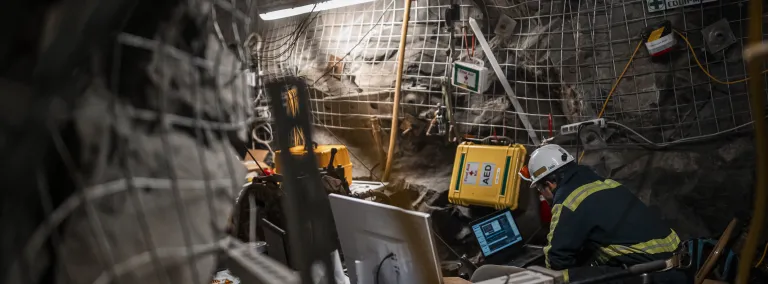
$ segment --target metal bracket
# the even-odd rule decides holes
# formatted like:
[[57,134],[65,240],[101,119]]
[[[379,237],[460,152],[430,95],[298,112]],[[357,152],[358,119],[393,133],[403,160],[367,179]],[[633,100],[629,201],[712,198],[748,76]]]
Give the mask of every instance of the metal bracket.
[[493,68],[498,78],[505,90],[516,111],[528,133],[534,145],[540,145],[541,143],[534,130],[530,122],[518,100],[497,60],[485,38],[479,26],[474,18],[470,18],[469,21],[470,25],[474,32],[475,36],[480,44],[485,54]]
[[506,38],[504,39],[511,37],[517,25],[517,22],[509,16],[502,14],[499,19],[495,28],[494,33],[498,36]]
[[702,31],[703,37],[706,43],[707,48],[710,53],[717,53],[725,49],[731,45],[737,42],[737,40],[731,28],[727,19],[722,19],[706,27]]

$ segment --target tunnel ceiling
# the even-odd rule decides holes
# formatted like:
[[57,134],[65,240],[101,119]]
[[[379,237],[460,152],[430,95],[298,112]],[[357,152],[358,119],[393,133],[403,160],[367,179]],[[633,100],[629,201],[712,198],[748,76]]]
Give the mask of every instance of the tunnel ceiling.
[[322,2],[326,2],[322,0],[262,0],[256,2],[259,13],[266,13],[275,11],[283,9],[293,8]]

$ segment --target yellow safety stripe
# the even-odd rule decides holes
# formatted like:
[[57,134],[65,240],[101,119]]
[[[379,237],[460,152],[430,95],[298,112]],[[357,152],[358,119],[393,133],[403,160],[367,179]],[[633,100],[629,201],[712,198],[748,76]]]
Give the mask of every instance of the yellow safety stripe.
[[617,245],[610,245],[599,249],[601,253],[609,258],[625,255],[636,253],[647,254],[670,253],[675,251],[678,247],[680,243],[680,239],[674,230],[671,230],[671,233],[666,237],[662,239],[655,239],[629,246]]
[[573,211],[575,211],[580,204],[590,195],[603,190],[615,188],[622,184],[612,180],[608,179],[604,181],[597,181],[587,184],[581,186],[572,192],[566,199],[562,204]]
[[606,263],[611,259],[606,255],[602,254],[600,250],[599,250],[595,252],[595,255],[599,263]]
[[563,275],[563,279],[564,283],[569,283],[570,279],[569,278],[569,273],[567,269],[566,270],[562,270]]
[[553,233],[559,221],[559,220],[563,205],[561,204],[555,204],[552,209],[552,216],[550,228],[549,232],[547,236],[547,246],[544,247],[545,261],[546,267],[550,269],[549,257],[548,253],[551,248],[551,242],[553,237]]
[[547,245],[544,249],[546,268],[550,268],[548,253],[551,248],[551,244],[554,232],[559,220],[560,215],[562,211],[562,207],[564,206],[573,211],[590,195],[600,191],[617,187],[622,184],[612,180],[608,179],[604,181],[597,181],[587,184],[581,186],[572,192],[565,200],[562,204],[556,204],[552,209],[552,219],[549,232],[547,236]]

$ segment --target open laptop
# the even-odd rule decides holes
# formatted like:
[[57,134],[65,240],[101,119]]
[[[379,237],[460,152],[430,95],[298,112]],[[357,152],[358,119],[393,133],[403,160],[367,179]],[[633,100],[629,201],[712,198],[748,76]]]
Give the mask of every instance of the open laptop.
[[540,247],[526,246],[522,236],[514,219],[510,210],[504,209],[469,223],[473,232],[477,240],[485,259],[485,263],[489,264],[508,265],[523,267],[535,261],[543,256],[543,251]]

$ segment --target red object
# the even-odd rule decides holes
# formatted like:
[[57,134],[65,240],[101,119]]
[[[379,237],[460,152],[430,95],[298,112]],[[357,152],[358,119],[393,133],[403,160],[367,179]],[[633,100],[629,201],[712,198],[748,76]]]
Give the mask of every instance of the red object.
[[652,54],[652,56],[661,56],[666,54],[670,52],[673,48],[671,47],[669,48],[668,48],[657,53]]
[[270,176],[274,174],[274,171],[271,169],[265,169],[264,168],[263,173],[266,176]]
[[462,28],[463,32],[463,37],[467,54],[468,57],[472,57],[472,55],[470,53],[470,48],[469,43],[467,39],[467,34],[465,29],[464,27]]
[[539,195],[540,205],[540,219],[542,223],[550,223],[552,218],[551,209],[550,205],[542,195]]
[[531,178],[528,167],[527,166],[523,166],[520,171],[521,175],[525,178],[529,180],[531,179]]
[[553,132],[553,120],[552,115],[550,112],[548,119],[549,117],[548,123],[549,133],[550,137],[554,137]]
[[472,52],[471,56],[474,57],[475,49],[475,41],[476,43],[475,36],[473,35],[471,36],[472,42]]

